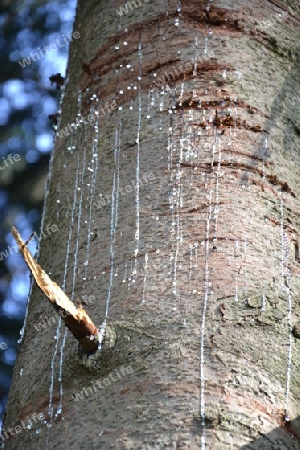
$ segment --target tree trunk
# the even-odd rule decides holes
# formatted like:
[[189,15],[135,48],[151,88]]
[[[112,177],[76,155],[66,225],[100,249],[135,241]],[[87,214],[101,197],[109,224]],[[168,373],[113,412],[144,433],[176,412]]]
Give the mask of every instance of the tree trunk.
[[[72,41],[60,125],[51,162],[43,223],[43,234],[38,263],[74,302],[79,301],[105,337],[101,348],[89,356],[78,351],[78,344],[33,282],[26,325],[15,370],[2,435],[5,449],[218,449],[299,449],[300,428],[296,421],[300,396],[299,373],[300,347],[291,330],[300,318],[299,216],[300,54],[299,44],[300,28],[299,8],[290,1],[236,0],[131,1],[127,5],[116,2],[79,0],[74,28],[81,37]],[[56,224],[59,232],[46,234],[46,225]]]

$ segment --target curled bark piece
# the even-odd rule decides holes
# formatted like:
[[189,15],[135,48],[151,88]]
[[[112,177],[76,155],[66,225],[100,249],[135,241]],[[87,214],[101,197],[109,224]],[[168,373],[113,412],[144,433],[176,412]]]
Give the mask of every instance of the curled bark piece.
[[99,331],[83,308],[80,306],[77,308],[74,303],[70,300],[58,285],[50,279],[50,278],[45,272],[37,263],[27,248],[27,243],[22,240],[20,235],[15,227],[12,227],[12,234],[17,243],[21,253],[31,272],[37,284],[47,297],[54,307],[60,314],[66,325],[78,341],[83,351],[89,353],[96,351],[100,343],[100,336]]
[[64,85],[65,78],[61,76],[61,73],[57,73],[49,77],[50,82],[51,80],[51,86],[54,83],[56,83],[56,89],[59,90],[60,90],[62,85]]

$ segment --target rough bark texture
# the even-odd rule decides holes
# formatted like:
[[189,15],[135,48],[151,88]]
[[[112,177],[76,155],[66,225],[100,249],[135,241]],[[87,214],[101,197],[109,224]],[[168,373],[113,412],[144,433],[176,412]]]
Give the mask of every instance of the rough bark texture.
[[[300,447],[299,407],[300,391],[299,376],[300,347],[290,331],[300,318],[299,301],[299,196],[300,154],[299,150],[300,18],[295,3],[263,0],[165,1],[142,2],[121,17],[115,12],[121,3],[80,0],[74,27],[82,36],[71,48],[60,130],[76,118],[78,111],[78,89],[82,90],[79,104],[82,117],[114,100],[119,108],[99,118],[98,131],[93,124],[79,127],[74,135],[56,140],[44,223],[58,223],[59,232],[42,241],[39,263],[73,300],[92,293],[98,300],[85,309],[99,327],[104,321],[108,297],[110,301],[107,318],[112,343],[92,360],[77,354],[77,345],[69,334],[65,340],[63,326],[55,331],[51,325],[38,334],[33,326],[51,311],[37,288],[33,287],[24,338],[20,349],[3,428],[13,427],[35,412],[44,414],[48,423],[5,440],[5,449],[166,449],[296,449]],[[133,370],[76,403],[71,396],[129,365]],[[134,189],[125,194],[113,195],[107,205],[97,209],[92,205],[104,195],[133,184]],[[136,179],[152,171],[156,179],[136,187]]]

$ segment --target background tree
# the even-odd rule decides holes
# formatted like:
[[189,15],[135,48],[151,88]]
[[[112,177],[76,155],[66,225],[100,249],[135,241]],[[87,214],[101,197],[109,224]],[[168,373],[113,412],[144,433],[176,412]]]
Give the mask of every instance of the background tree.
[[299,319],[297,296],[299,289],[299,68],[299,13],[294,2],[235,1],[220,2],[132,2],[126,10],[116,3],[79,1],[74,28],[82,37],[72,43],[62,106],[62,115],[50,169],[43,225],[59,222],[59,231],[42,237],[39,263],[74,301],[85,302],[87,311],[104,335],[103,348],[88,356],[78,352],[77,344],[48,305],[37,287],[33,285],[24,335],[17,362],[4,425],[4,448],[122,448],[126,449],[185,448],[298,448],[299,348],[291,331]]

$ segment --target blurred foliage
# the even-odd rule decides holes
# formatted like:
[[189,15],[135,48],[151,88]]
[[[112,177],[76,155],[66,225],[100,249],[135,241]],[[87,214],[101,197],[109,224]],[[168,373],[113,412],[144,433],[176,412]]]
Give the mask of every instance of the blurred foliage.
[[[44,194],[44,188],[48,169],[49,157],[53,147],[53,137],[52,126],[48,116],[56,112],[60,93],[52,87],[48,77],[57,72],[65,74],[68,49],[67,45],[52,51],[38,53],[39,49],[52,44],[72,30],[76,4],[74,0],[58,0],[49,2],[45,0],[21,0],[13,2],[9,0],[2,0],[0,7],[0,91],[0,217],[0,303],[0,423],[4,411],[19,339],[25,313],[29,286],[29,273],[25,264],[12,248],[15,244],[12,240],[10,232],[12,224],[17,227],[24,238],[28,237],[34,231],[39,232]],[[30,63],[23,68],[20,63],[25,57]],[[40,57],[32,59],[30,53],[37,53]],[[29,247],[34,254],[36,247],[34,243]]]

